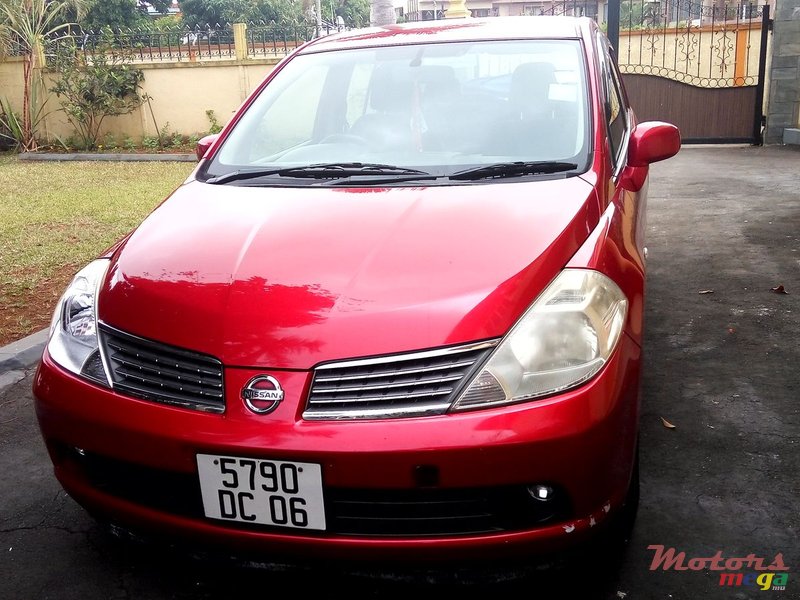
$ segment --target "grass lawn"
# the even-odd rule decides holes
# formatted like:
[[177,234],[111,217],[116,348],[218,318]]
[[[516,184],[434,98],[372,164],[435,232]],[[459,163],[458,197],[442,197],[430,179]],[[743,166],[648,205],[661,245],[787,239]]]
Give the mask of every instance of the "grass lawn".
[[20,162],[14,156],[0,156],[0,345],[19,339],[48,325],[56,301],[75,272],[139,223],[163,198],[186,178],[193,168],[193,163],[99,162]]

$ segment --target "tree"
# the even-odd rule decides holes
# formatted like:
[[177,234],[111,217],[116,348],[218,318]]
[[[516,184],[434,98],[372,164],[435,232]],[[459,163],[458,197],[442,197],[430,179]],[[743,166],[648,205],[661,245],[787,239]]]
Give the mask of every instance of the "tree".
[[67,35],[70,24],[64,21],[72,14],[82,15],[85,11],[88,0],[0,0],[0,54],[8,54],[15,51],[23,57],[23,101],[20,128],[21,137],[19,141],[22,151],[32,151],[37,149],[36,131],[38,123],[42,116],[43,106],[40,102],[40,93],[43,87],[39,70],[43,66],[45,42]]
[[85,16],[79,23],[84,30],[98,31],[104,28],[118,29],[123,28],[133,28],[141,25],[147,21],[146,10],[135,0],[95,0],[91,5]]
[[336,17],[341,16],[348,27],[359,27],[368,25],[370,17],[370,5],[369,0],[329,0],[329,5],[325,8],[325,2],[322,3],[323,7],[322,11],[325,19],[332,23],[336,23]]
[[91,3],[85,16],[78,22],[84,30],[98,31],[105,28],[116,30],[124,28],[147,28],[152,22],[148,15],[148,5],[152,6],[158,13],[167,14],[171,0],[149,0],[145,2],[141,0],[87,0]]
[[656,27],[660,25],[662,20],[660,5],[657,3],[639,1],[635,2],[623,2],[620,6],[620,27],[624,29],[638,29],[650,27]]
[[380,26],[394,24],[396,21],[396,15],[392,0],[370,0],[370,24],[374,26]]
[[191,28],[204,26],[240,22],[261,22],[268,23],[273,22],[279,25],[293,25],[303,22],[304,18],[301,4],[292,0],[183,0],[181,7],[184,23]]
[[63,45],[54,63],[59,78],[51,89],[61,100],[62,109],[80,137],[83,147],[89,149],[96,147],[105,117],[128,114],[147,100],[147,96],[139,92],[143,77],[143,72],[132,67],[124,53],[105,44],[99,45],[91,56],[82,62],[76,46],[72,43]]

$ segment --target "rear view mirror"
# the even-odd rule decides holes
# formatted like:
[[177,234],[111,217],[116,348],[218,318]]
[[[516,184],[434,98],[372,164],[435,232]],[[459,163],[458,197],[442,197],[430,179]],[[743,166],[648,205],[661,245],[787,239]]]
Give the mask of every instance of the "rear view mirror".
[[643,167],[655,162],[667,159],[677,154],[681,146],[681,137],[678,128],[672,124],[655,121],[649,121],[638,124],[631,135],[629,144],[627,165],[631,167]]
[[220,134],[212,134],[202,137],[198,142],[196,148],[196,155],[198,160],[202,160],[206,153],[218,138]]

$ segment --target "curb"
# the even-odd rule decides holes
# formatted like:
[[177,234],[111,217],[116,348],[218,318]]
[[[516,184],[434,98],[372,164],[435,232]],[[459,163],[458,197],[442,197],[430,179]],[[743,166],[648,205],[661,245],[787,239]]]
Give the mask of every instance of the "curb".
[[99,161],[122,162],[198,162],[195,154],[143,154],[127,153],[113,154],[81,153],[66,154],[56,153],[20,153],[17,160],[34,162],[41,161]]
[[0,375],[10,371],[27,369],[35,365],[40,359],[48,337],[49,329],[44,329],[40,331],[0,348]]

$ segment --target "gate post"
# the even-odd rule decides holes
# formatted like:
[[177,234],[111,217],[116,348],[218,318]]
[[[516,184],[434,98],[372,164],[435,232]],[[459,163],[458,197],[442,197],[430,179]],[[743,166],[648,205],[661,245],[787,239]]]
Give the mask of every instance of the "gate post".
[[608,3],[607,26],[607,36],[611,45],[614,50],[614,55],[617,56],[619,52],[619,38],[620,16],[620,0],[609,0]]
[[761,33],[758,80],[756,90],[756,97],[754,105],[753,132],[753,145],[763,145],[762,128],[764,118],[763,111],[764,94],[766,75],[766,68],[767,50],[770,20],[770,4],[763,5]]

